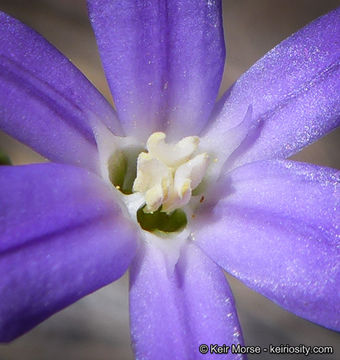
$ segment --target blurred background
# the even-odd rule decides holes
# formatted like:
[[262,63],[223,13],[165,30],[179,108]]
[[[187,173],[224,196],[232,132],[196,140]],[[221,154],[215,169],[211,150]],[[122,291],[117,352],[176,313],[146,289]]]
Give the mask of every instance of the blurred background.
[[[108,359],[127,360],[133,359],[130,343],[128,321],[128,283],[126,275],[117,282],[102,289],[55,315],[32,331],[8,345],[0,345],[0,360],[104,360]],[[227,64],[221,88],[221,94],[246,70],[269,50],[285,38],[312,20],[339,6],[340,0],[223,0],[225,31],[228,51]],[[51,42],[71,60],[112,103],[110,95],[102,69],[93,34],[87,18],[86,0],[0,0],[0,10],[8,13],[34,28]],[[301,319],[283,310],[268,300],[248,289],[238,281],[228,276],[233,290],[246,344],[266,346],[270,344],[311,345],[332,345],[336,352],[332,355],[310,355],[308,359],[322,359],[333,360],[340,359],[340,334],[333,332]],[[332,133],[295,156],[294,159],[340,169],[340,130]],[[0,148],[10,156],[14,164],[18,164],[45,161],[39,155],[0,132]],[[262,359],[272,359],[273,355],[250,355],[249,360]],[[303,355],[278,355],[281,360],[303,358]]]

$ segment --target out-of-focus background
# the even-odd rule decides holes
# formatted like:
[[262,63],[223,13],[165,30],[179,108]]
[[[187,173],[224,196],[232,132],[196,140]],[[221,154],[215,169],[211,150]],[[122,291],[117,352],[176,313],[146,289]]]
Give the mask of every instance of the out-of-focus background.
[[[49,319],[32,331],[8,345],[0,345],[0,360],[104,360],[108,359],[133,360],[133,355],[130,346],[128,319],[128,283],[126,275],[120,280],[85,298]],[[340,0],[223,0],[225,30],[228,54],[227,64],[221,88],[221,94],[246,70],[276,44],[312,20],[339,6]],[[0,0],[0,10],[7,12],[34,28],[48,39],[80,68],[101,92],[111,101],[109,91],[102,70],[94,38],[87,16],[85,0]],[[238,309],[246,344],[265,346],[270,344],[313,345],[332,345],[335,351],[333,355],[309,355],[308,360],[319,359],[333,360],[340,359],[340,334],[328,330],[301,319],[281,309],[268,300],[248,289],[235,279],[228,277],[231,283]],[[293,159],[339,168],[340,164],[340,131],[336,131],[296,155]],[[45,161],[32,151],[0,132],[0,148],[8,153],[14,164]],[[273,359],[275,355],[250,355],[249,360],[262,359]],[[304,356],[276,355],[282,360],[301,358]]]

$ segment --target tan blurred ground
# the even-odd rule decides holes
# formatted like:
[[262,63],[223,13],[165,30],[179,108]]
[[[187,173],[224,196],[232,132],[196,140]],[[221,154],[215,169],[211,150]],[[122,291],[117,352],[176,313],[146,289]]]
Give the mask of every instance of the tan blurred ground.
[[[0,360],[101,360],[112,359],[123,360],[134,359],[129,346],[127,280],[124,278],[118,282],[95,293],[56,315],[28,334],[7,346],[0,346]],[[224,0],[224,16],[228,53],[228,62],[221,89],[221,93],[250,66],[276,44],[313,19],[340,5],[339,0]],[[40,32],[73,61],[88,77],[109,100],[110,96],[101,67],[93,35],[87,19],[85,0],[0,0],[0,10],[5,11],[20,19]],[[308,359],[324,359],[333,360],[340,359],[340,335],[317,326],[287,313],[259,295],[249,290],[235,280],[230,279],[238,307],[245,338],[247,344],[266,346],[271,343],[277,344],[333,345],[336,351],[335,355],[309,356]],[[336,131],[297,155],[294,159],[340,168],[339,144],[340,131]],[[0,134],[0,147],[7,152],[15,163],[26,163],[42,160],[38,155],[6,136]],[[304,357],[277,355],[277,359],[284,360]],[[248,359],[274,359],[274,357],[253,355]]]

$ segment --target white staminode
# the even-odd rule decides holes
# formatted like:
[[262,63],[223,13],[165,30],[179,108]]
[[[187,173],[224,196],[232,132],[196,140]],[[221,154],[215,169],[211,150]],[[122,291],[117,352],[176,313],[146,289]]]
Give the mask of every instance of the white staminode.
[[195,136],[186,137],[174,144],[169,144],[165,143],[166,134],[160,132],[156,132],[151,135],[148,140],[146,145],[148,153],[144,152],[140,153],[137,160],[137,176],[133,185],[133,191],[143,193],[146,205],[145,212],[153,212],[157,210],[162,206],[161,211],[169,213],[176,209],[184,206],[190,201],[192,190],[198,186],[204,177],[208,164],[209,156],[205,153],[194,155],[199,145],[199,138]]

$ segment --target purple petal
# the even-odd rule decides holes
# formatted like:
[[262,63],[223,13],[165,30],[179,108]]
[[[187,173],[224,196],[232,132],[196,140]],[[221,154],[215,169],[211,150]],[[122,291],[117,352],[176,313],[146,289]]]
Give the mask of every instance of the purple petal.
[[245,73],[230,89],[223,98],[219,115],[209,133],[212,138],[225,136],[226,131],[242,121],[249,105],[252,105],[254,122],[261,123],[257,136],[244,143],[237,156],[235,166],[256,160],[285,158],[295,153],[324,135],[339,125],[340,112],[340,8],[316,20],[284,41],[272,50]]
[[96,36],[104,67],[121,121],[126,132],[141,137],[146,137],[152,132],[168,128],[171,135],[180,136],[198,134],[208,119],[216,98],[222,75],[225,56],[220,0],[199,1],[193,0],[156,1],[140,2],[132,0],[119,1],[105,0],[88,0],[89,13]]
[[38,34],[28,27],[0,11],[0,128],[20,141],[28,145],[41,154],[53,161],[80,165],[96,170],[97,152],[93,129],[98,122],[102,121],[112,129],[119,133],[119,124],[113,109],[87,79],[56,49]]
[[73,166],[52,164],[29,165],[31,166],[9,167],[4,166],[0,168],[0,293],[0,341],[9,341],[27,331],[54,313],[84,296],[120,277],[126,270],[135,253],[136,247],[135,234],[122,214],[120,207],[116,204],[110,188],[98,178],[87,171]]
[[338,230],[339,214],[338,207],[340,198],[338,188],[340,181],[340,173],[332,169],[285,161],[261,161],[238,168],[225,178],[216,194],[221,199],[216,205],[208,204],[197,218],[197,242],[207,254],[227,271],[241,280],[247,285],[295,314],[327,327],[340,330],[340,258]]
[[[151,244],[145,243],[144,253],[140,253],[132,265],[130,283],[130,308],[132,341],[137,359],[159,360],[168,359],[174,360],[193,359],[214,359],[216,355],[200,355],[199,350],[199,344],[237,344],[242,343],[242,338],[232,295],[222,271],[202,253],[200,249],[192,244],[186,245],[176,266],[174,272],[169,273],[163,253]],[[218,355],[222,359],[244,359],[241,355]]]

